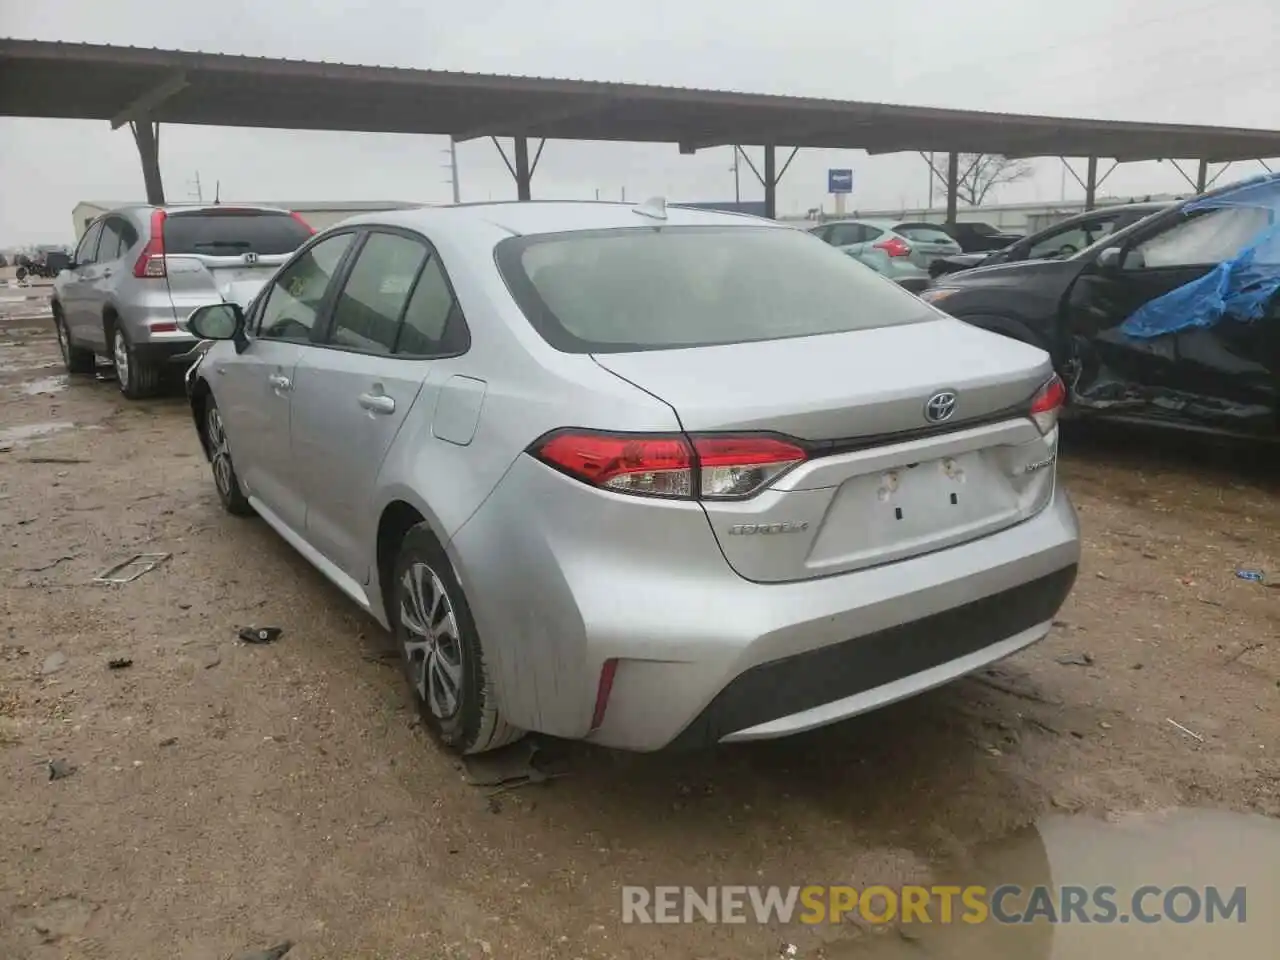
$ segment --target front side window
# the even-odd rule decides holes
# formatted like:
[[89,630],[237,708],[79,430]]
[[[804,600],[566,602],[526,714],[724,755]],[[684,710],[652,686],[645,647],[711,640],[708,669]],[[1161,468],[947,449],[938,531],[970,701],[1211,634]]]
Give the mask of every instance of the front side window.
[[1118,221],[1118,217],[1112,216],[1082,222],[1053,231],[1030,246],[1028,253],[1029,259],[1051,259],[1068,257],[1091,245],[1114,231]]
[[1238,206],[1213,209],[1179,223],[1136,246],[1125,262],[1126,269],[1216,265],[1238,255],[1271,221],[1271,211],[1263,208]]
[[260,319],[257,336],[265,338],[301,342],[309,340],[330,283],[353,239],[353,233],[343,233],[328,237],[308,249],[304,254],[284,268],[271,285]]
[[342,289],[335,300],[333,325],[329,341],[336,345],[366,352],[389,354],[394,350],[401,317],[427,253],[425,244],[396,234],[372,233],[362,247]]
[[922,302],[833,247],[813,243],[798,231],[778,227],[738,226],[634,228],[514,237],[501,242],[496,249],[498,265],[514,297],[528,319],[553,347],[569,352],[617,352],[740,343],[844,332],[931,320],[932,314]]

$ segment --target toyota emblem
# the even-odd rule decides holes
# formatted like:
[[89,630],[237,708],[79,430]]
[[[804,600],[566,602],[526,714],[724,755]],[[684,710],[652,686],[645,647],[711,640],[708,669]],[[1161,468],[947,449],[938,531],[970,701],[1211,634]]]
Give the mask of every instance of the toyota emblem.
[[940,423],[949,419],[954,413],[957,402],[957,395],[950,391],[943,391],[932,396],[925,405],[924,410],[925,418],[932,423]]

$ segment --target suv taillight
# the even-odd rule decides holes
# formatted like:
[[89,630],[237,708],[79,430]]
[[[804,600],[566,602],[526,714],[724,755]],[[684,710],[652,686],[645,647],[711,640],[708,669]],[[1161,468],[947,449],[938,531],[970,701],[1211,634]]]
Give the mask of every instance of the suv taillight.
[[154,210],[151,215],[149,239],[134,265],[133,274],[136,278],[165,278],[167,275],[163,232],[166,215],[163,210]]
[[874,244],[874,248],[882,250],[891,258],[909,257],[912,251],[908,243],[899,237],[893,236],[881,242]]
[[1067,399],[1067,390],[1061,378],[1055,374],[1037,393],[1032,399],[1030,407],[1030,415],[1043,435],[1048,434],[1056,425],[1061,411]]
[[553,468],[590,485],[614,492],[671,499],[738,500],[753,496],[809,456],[796,442],[765,435],[700,436],[637,434],[613,434],[569,429],[550,432],[531,447],[529,452]]

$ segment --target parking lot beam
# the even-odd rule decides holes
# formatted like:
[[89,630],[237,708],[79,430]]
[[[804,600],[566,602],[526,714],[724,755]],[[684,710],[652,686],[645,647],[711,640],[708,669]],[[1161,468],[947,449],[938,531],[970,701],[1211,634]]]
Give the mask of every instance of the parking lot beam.
[[776,147],[772,144],[764,145],[763,172],[762,177],[764,190],[765,218],[776,219],[776,191],[778,179],[776,168]]
[[164,205],[165,201],[163,186],[158,157],[158,144],[159,124],[143,118],[132,121],[130,125],[141,160],[147,200],[149,204],[157,206]]
[[514,137],[514,170],[517,188],[518,200],[523,201],[531,200],[531,174],[528,145],[528,139],[523,136]]
[[946,210],[946,224],[955,225],[957,221],[957,215],[959,184],[959,154],[953,151],[948,154],[947,187]]
[[1201,194],[1205,192],[1207,183],[1208,163],[1206,159],[1199,160],[1196,188],[1197,194]]
[[1089,156],[1087,159],[1087,169],[1085,185],[1085,211],[1093,210],[1095,206],[1097,186],[1097,156]]

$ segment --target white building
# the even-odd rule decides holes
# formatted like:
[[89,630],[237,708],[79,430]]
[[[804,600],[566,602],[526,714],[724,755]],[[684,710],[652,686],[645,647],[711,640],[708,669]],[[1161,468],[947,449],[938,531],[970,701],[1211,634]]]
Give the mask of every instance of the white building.
[[[350,217],[360,214],[410,208],[423,205],[409,202],[387,201],[260,202],[234,201],[221,201],[228,205],[265,206],[282,208],[298,212],[317,232]],[[81,201],[72,209],[76,240],[80,238],[87,227],[95,219],[110,210],[142,201]]]

